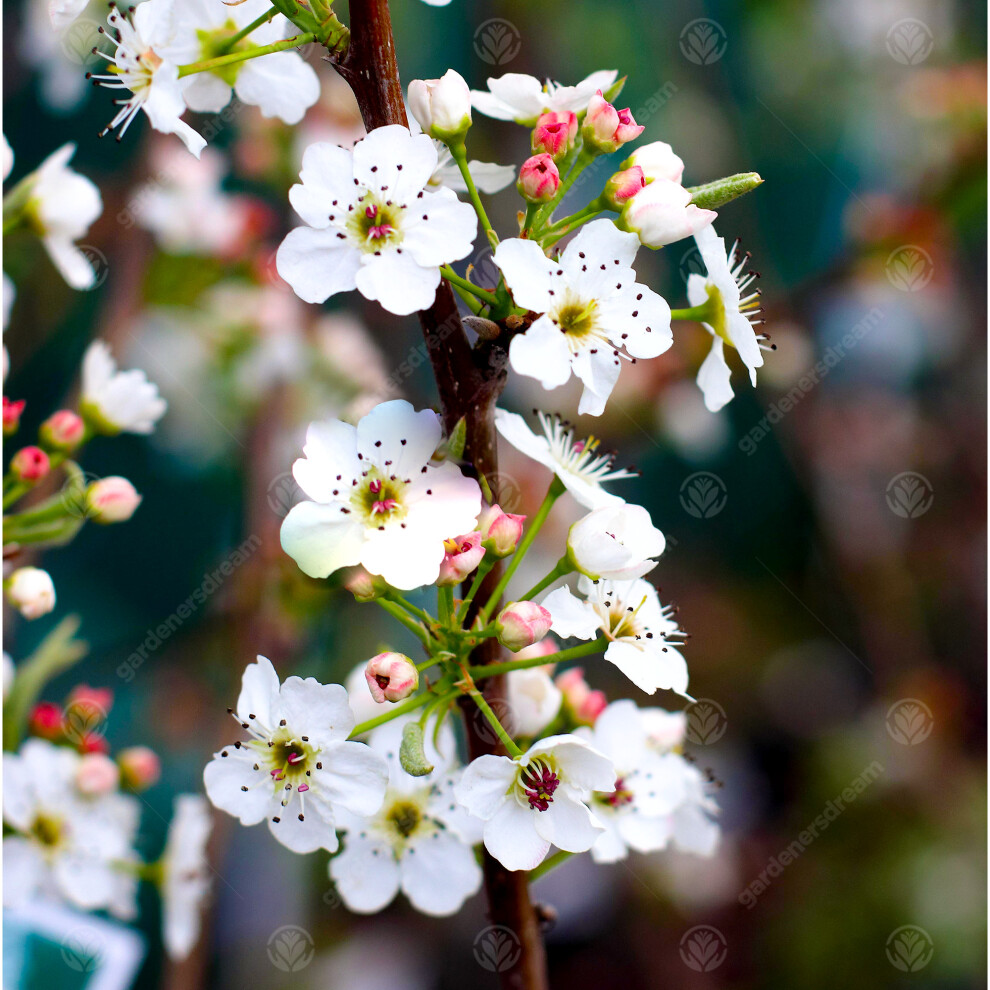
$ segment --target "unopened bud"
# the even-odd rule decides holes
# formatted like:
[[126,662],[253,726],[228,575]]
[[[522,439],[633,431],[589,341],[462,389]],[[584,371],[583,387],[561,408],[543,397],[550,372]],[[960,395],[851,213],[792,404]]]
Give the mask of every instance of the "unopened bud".
[[591,689],[584,677],[583,668],[575,667],[555,677],[555,684],[562,691],[566,708],[577,723],[590,726],[594,724],[598,716],[608,704],[606,695],[602,691]]
[[386,652],[375,656],[369,661],[365,670],[365,677],[373,698],[379,703],[400,701],[412,694],[418,686],[419,676],[416,667],[407,656],[396,652]]
[[9,436],[16,432],[19,427],[20,419],[26,404],[25,400],[12,401],[3,395],[3,436]]
[[526,515],[506,513],[497,505],[484,508],[478,520],[478,527],[482,537],[482,546],[498,558],[505,558],[514,552],[522,535]]
[[630,199],[646,185],[646,180],[642,167],[634,166],[616,173],[609,179],[602,194],[602,200],[615,210],[621,210],[624,203]]
[[481,542],[482,538],[481,533],[477,531],[444,541],[445,555],[441,563],[439,576],[436,582],[437,586],[447,586],[459,584],[475,571],[486,552]]
[[29,720],[29,732],[33,735],[52,741],[59,739],[63,732],[63,712],[59,706],[51,702],[40,702],[34,707]]
[[159,758],[155,752],[148,747],[138,746],[124,749],[118,755],[117,760],[120,770],[122,786],[131,791],[138,792],[145,790],[158,781],[161,773],[161,767]]
[[582,128],[582,134],[586,147],[599,154],[605,154],[613,152],[623,145],[639,136],[645,128],[636,123],[631,112],[628,108],[617,110],[604,97],[600,89],[590,100],[586,116]]
[[107,524],[122,522],[129,520],[143,499],[127,479],[117,476],[112,476],[92,482],[86,489],[86,503],[88,516],[98,523]]
[[36,619],[52,611],[55,605],[56,596],[52,579],[46,571],[35,567],[23,567],[14,571],[4,584],[8,600],[27,619]]
[[500,613],[496,621],[496,628],[499,642],[513,653],[538,642],[546,636],[552,626],[552,617],[549,611],[533,601],[510,602]]
[[557,160],[563,158],[573,147],[576,139],[578,128],[577,116],[572,111],[547,111],[538,118],[532,136],[532,149],[534,153],[547,153]]
[[39,434],[42,444],[49,450],[69,453],[75,450],[85,437],[85,424],[81,416],[70,410],[59,410],[48,418],[40,427]]
[[21,449],[14,454],[10,463],[10,469],[15,478],[19,481],[31,484],[36,484],[48,474],[50,467],[50,461],[48,455],[39,446],[28,446]]
[[109,794],[117,788],[120,778],[120,771],[117,764],[105,754],[99,753],[87,753],[81,758],[76,770],[75,781],[77,789],[84,795],[93,796]]
[[426,133],[435,138],[449,142],[453,139],[461,139],[472,124],[470,90],[465,80],[454,69],[449,69],[440,79],[414,80],[408,86],[408,104],[411,113]]
[[379,576],[371,574],[362,567],[358,567],[345,583],[346,589],[351,592],[357,602],[368,602],[383,597],[389,590],[388,584]]
[[545,153],[536,155],[526,160],[522,165],[517,183],[517,189],[526,201],[532,203],[545,203],[552,199],[560,186],[560,174],[550,154]]

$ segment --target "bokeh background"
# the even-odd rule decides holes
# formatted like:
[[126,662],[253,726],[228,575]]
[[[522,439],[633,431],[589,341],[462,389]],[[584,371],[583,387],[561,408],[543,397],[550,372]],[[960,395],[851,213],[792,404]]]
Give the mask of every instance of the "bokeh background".
[[[963,988],[985,986],[985,583],[986,7],[954,0],[766,0],[738,3],[455,0],[445,9],[397,0],[392,13],[403,81],[458,69],[475,87],[508,70],[573,82],[604,66],[629,75],[622,104],[686,160],[688,183],[752,168],[767,180],[762,189],[723,209],[716,228],[754,253],[775,350],[752,391],[740,375],[735,399],[720,415],[707,414],[692,379],[709,341],[698,325],[678,324],[673,350],[628,369],[596,432],[643,472],[623,493],[647,506],[669,542],[655,577],[690,633],[692,756],[719,780],[724,843],[711,861],[668,852],[603,869],[580,857],[538,884],[535,896],[557,910],[547,938],[554,987]],[[285,193],[311,140],[353,138],[358,122],[346,88],[322,63],[323,100],[294,131],[246,108],[212,119],[217,174],[236,209],[203,220],[218,242],[212,253],[171,250],[144,227],[144,205],[191,167],[183,149],[137,122],[121,146],[95,137],[110,115],[109,96],[84,84],[90,32],[102,17],[95,2],[73,38],[54,39],[43,23],[47,0],[4,4],[4,130],[16,152],[15,181],[66,139],[79,144],[74,166],[100,185],[106,209],[87,239],[102,278],[95,292],[72,293],[31,243],[18,244],[4,264],[19,290],[6,340],[12,363],[8,394],[28,400],[28,429],[71,393],[84,347],[98,333],[161,386],[171,410],[154,438],[94,442],[84,465],[95,474],[126,473],[146,496],[134,521],[113,531],[89,526],[72,546],[44,558],[60,592],[57,614],[32,625],[8,623],[7,650],[22,657],[62,614],[80,613],[91,656],[51,694],[80,679],[116,691],[109,735],[115,746],[145,741],[163,754],[164,780],[145,795],[149,856],[158,852],[174,791],[199,789],[203,763],[232,730],[225,714],[245,663],[262,651],[282,670],[337,680],[384,644],[385,626],[333,588],[306,580],[278,548],[278,525],[295,495],[289,472],[309,418],[359,414],[380,398],[402,394],[421,406],[435,399],[415,319],[394,318],[354,295],[320,311],[298,303],[273,274],[272,252],[293,221]],[[321,856],[293,857],[266,833],[217,819],[215,895],[202,948],[181,967],[164,963],[151,897],[139,924],[148,944],[138,987],[456,988],[497,984],[473,951],[487,922],[479,895],[455,919],[433,922],[400,905],[367,919],[340,907]],[[698,258],[687,242],[639,255],[640,276],[677,307]],[[247,539],[249,558],[135,668],[128,658]],[[475,116],[471,157],[517,165],[527,153],[523,129]],[[545,472],[504,450],[503,506],[532,512],[545,486]],[[756,897],[753,882],[866,771],[869,783]],[[286,974],[267,957],[271,934],[286,924],[306,930],[316,950],[305,969]],[[934,950],[920,972],[897,968],[896,931],[918,928]],[[575,411],[576,395],[565,390],[547,397],[515,381],[505,404]],[[699,972],[688,934],[703,925],[724,943],[717,966]],[[496,226],[511,231],[518,200],[510,190],[491,201]],[[629,691],[597,664],[591,678],[618,696]],[[483,251],[472,261],[483,277],[490,260]]]

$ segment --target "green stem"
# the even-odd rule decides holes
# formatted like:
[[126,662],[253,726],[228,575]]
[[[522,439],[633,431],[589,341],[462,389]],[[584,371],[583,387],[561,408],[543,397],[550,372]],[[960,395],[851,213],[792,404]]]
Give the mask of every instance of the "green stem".
[[535,585],[522,595],[520,600],[532,600],[536,595],[561,577],[568,575],[575,569],[566,555],[563,555],[552,570],[542,579]]
[[5,490],[2,502],[2,508],[5,510],[14,504],[30,490],[31,486],[23,482],[15,482],[10,488]]
[[458,626],[462,626],[471,604],[480,589],[485,578],[497,561],[495,557],[489,558],[491,554],[487,554],[481,560],[472,583],[466,596],[458,610],[456,620]]
[[523,238],[528,238],[540,209],[540,203],[528,203],[522,229],[520,235]]
[[257,18],[248,25],[224,41],[220,49],[223,52],[228,51],[245,38],[255,30],[271,20],[275,16],[279,13],[279,9],[273,5],[269,10]]
[[451,620],[453,616],[453,592],[451,586],[446,585],[438,587],[438,607],[440,622],[444,628],[449,628],[451,624]]
[[538,228],[547,222],[552,216],[554,211],[578,177],[590,163],[594,160],[596,156],[588,153],[582,148],[577,155],[572,166],[554,196],[540,211],[534,224]]
[[483,624],[487,624],[491,617],[491,613],[501,598],[512,577],[549,514],[555,501],[565,490],[561,481],[555,476],[542,503],[529,526],[526,530],[514,554],[486,604],[480,612]]
[[511,673],[512,671],[565,662],[602,651],[607,648],[609,641],[605,636],[599,636],[596,640],[545,656],[507,662],[469,667],[468,672],[473,680],[480,680],[501,674]]
[[376,727],[386,723],[399,716],[415,710],[435,698],[437,696],[431,691],[425,691],[421,693],[395,705],[381,715],[375,717],[360,723],[353,728],[348,738],[352,739],[367,732]]
[[487,719],[503,744],[507,751],[512,757],[517,758],[522,755],[522,751],[515,743],[504,728],[496,715],[490,707],[480,691],[476,688],[471,688],[468,692]]
[[424,609],[417,606],[410,602],[395,590],[391,589],[387,596],[389,600],[394,602],[399,605],[412,615],[419,619],[429,627],[435,622],[434,618]]
[[496,300],[494,293],[475,285],[468,280],[456,274],[452,268],[448,265],[441,266],[441,273],[446,280],[453,286],[476,296],[489,304],[494,304]]
[[466,184],[468,195],[482,225],[486,233],[487,239],[493,249],[498,245],[498,238],[487,215],[468,167],[466,149],[463,139],[460,143],[447,145],[456,163]]
[[374,599],[379,606],[408,628],[428,647],[430,639],[429,634],[423,626],[412,618],[398,605],[383,598]]
[[550,856],[535,868],[529,871],[528,878],[531,883],[552,870],[557,866],[568,859],[574,854],[565,850],[559,850]]
[[459,286],[451,283],[454,290],[470,309],[474,315],[480,315],[484,306],[472,293],[466,291]]
[[608,207],[601,205],[600,199],[596,199],[581,210],[552,224],[544,229],[541,235],[541,239],[546,236],[560,232],[565,234],[570,226],[574,224],[580,225],[586,222]]
[[178,72],[179,78],[206,71],[211,71],[254,58],[303,46],[316,40],[316,36],[310,31],[284,40],[267,45],[225,55],[200,62],[179,66]]
[[683,320],[701,322],[709,322],[712,317],[711,306],[707,300],[704,304],[690,308],[671,310],[671,318],[674,320]]

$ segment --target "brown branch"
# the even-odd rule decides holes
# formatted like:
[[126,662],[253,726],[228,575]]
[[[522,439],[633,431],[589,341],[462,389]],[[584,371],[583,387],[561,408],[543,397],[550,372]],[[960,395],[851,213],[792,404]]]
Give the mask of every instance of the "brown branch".
[[[472,348],[465,332],[450,285],[442,280],[432,306],[419,317],[437,385],[444,424],[449,432],[462,417],[467,421],[465,458],[484,476],[497,499],[498,460],[494,418],[495,404],[505,384],[506,351],[496,343]],[[350,43],[346,55],[336,66],[354,92],[367,130],[407,122],[392,34],[387,0],[350,0]],[[485,851],[483,866],[491,923],[509,928],[519,940],[521,952],[515,966],[499,974],[503,990],[548,990],[546,960],[539,923],[529,894],[527,873],[508,871]],[[499,752],[497,740],[491,740],[487,724],[470,698],[461,699],[471,760],[486,753]],[[472,664],[484,664],[501,659],[498,643],[488,639],[471,657]],[[499,711],[505,690],[504,677],[492,677],[485,682],[485,696]],[[500,568],[492,569],[478,598],[483,602],[497,582]]]

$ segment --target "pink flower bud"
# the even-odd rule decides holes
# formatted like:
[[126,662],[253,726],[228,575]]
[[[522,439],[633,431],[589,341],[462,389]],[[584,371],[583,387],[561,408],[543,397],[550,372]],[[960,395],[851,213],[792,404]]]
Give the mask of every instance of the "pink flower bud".
[[444,541],[445,555],[440,567],[440,572],[436,584],[441,587],[460,583],[476,570],[486,551],[482,544],[482,534],[477,531]]
[[552,622],[552,615],[541,606],[532,601],[510,602],[501,612],[496,621],[496,626],[499,642],[512,652],[517,652],[542,640],[549,632]]
[[383,703],[387,701],[396,702],[408,697],[418,686],[419,676],[415,666],[407,656],[394,652],[385,652],[374,657],[369,661],[365,670],[365,677],[372,695],[377,703]]
[[92,712],[100,715],[101,719],[107,715],[113,706],[114,696],[112,689],[108,688],[97,688],[82,684],[74,687],[67,700],[66,708],[78,707],[85,712]]
[[44,478],[48,473],[50,466],[49,456],[38,446],[28,446],[21,449],[14,454],[10,464],[10,469],[17,480],[31,484],[35,484]]
[[137,746],[122,750],[118,755],[118,762],[123,786],[129,790],[139,792],[148,788],[159,780],[161,772],[161,767],[159,758],[155,752],[148,747]]
[[556,165],[549,154],[543,153],[527,159],[522,165],[517,183],[517,189],[527,202],[536,203],[548,202],[556,193],[560,184],[560,176]]
[[647,184],[643,169],[637,165],[616,173],[609,179],[601,197],[614,209],[621,210],[623,204],[630,199]]
[[346,589],[351,592],[357,602],[373,601],[384,596],[390,586],[379,576],[371,574],[362,567],[358,567],[345,584]]
[[60,739],[63,729],[63,716],[62,709],[57,705],[51,702],[40,702],[34,707],[29,720],[29,730],[31,734],[52,741]]
[[546,153],[557,159],[563,157],[574,145],[578,129],[577,115],[570,111],[547,111],[538,118],[532,136],[532,149],[534,153]]
[[70,452],[76,449],[85,437],[85,424],[82,418],[76,413],[70,410],[59,410],[47,419],[41,426],[39,432],[43,444],[49,449],[64,452]]
[[484,509],[478,519],[478,527],[482,537],[482,546],[498,558],[504,558],[514,552],[522,535],[526,516],[503,512],[497,504]]
[[582,135],[586,144],[599,153],[611,153],[624,144],[638,137],[643,132],[644,127],[636,124],[629,109],[617,110],[607,101],[600,90],[591,98],[582,129]]
[[[548,656],[559,651],[560,646],[553,636],[547,636],[536,643],[519,651],[516,655],[516,659],[532,659],[542,656]],[[547,665],[546,670],[551,670],[553,665]]]
[[26,404],[25,400],[12,401],[3,395],[3,435],[8,436],[16,432],[19,427],[21,416]]
[[120,778],[120,771],[117,764],[105,754],[99,753],[88,753],[82,757],[76,769],[75,780],[77,789],[83,794],[89,796],[105,795],[113,791],[117,788]]
[[108,742],[104,736],[98,732],[89,732],[84,734],[77,747],[80,753],[108,753],[110,748]]
[[129,520],[143,499],[127,479],[117,476],[111,476],[91,483],[86,489],[86,503],[89,516],[96,522],[104,524],[123,522]]
[[35,567],[23,567],[14,571],[5,583],[8,600],[27,619],[34,620],[52,611],[55,605],[56,597],[54,585],[50,576],[46,571]]
[[575,667],[555,677],[555,683],[564,695],[564,701],[570,713],[578,723],[590,726],[594,724],[598,716],[608,704],[605,694],[599,690],[592,690],[584,678],[583,668]]

